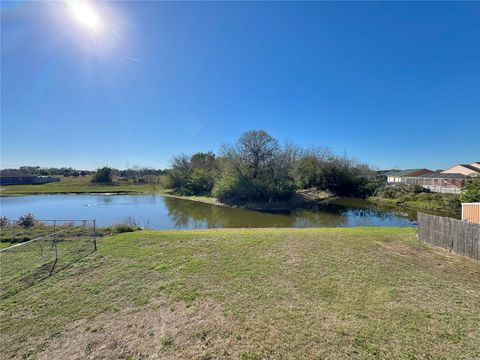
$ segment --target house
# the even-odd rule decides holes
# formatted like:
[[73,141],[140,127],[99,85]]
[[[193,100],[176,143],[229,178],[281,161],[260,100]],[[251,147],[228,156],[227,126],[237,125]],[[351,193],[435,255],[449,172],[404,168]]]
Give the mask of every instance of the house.
[[390,171],[386,173],[382,174],[387,177],[387,182],[393,184],[397,183],[401,183],[405,182],[402,179],[406,177],[417,177],[422,175],[434,173],[434,172],[428,169],[416,169],[396,170]]
[[426,174],[416,177],[407,177],[403,178],[403,182],[407,184],[412,184],[419,185],[425,188],[427,188],[434,192],[448,193],[459,194],[464,186],[468,176],[460,173],[432,173]]
[[0,170],[0,185],[10,185],[33,184],[40,184],[52,182],[57,182],[61,179],[47,176],[38,176],[30,174],[25,173],[17,170]]
[[463,221],[467,221],[473,223],[480,224],[480,203],[476,202],[478,203],[462,203],[462,219]]
[[447,174],[454,173],[461,174],[469,176],[476,175],[480,175],[480,162],[474,162],[470,164],[459,164],[455,165],[450,168],[443,171],[442,172],[442,173]]
[[391,171],[384,174],[387,178],[387,182],[392,185],[400,183],[411,185],[419,185],[434,192],[459,194],[464,186],[467,179],[471,176],[480,175],[480,162],[475,162],[470,164],[458,164],[446,170],[435,172],[425,169],[412,169]]

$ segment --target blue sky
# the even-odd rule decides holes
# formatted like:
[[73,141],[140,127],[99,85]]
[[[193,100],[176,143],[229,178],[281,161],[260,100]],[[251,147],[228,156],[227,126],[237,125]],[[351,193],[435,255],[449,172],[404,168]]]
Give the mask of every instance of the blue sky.
[[126,165],[165,167],[174,154],[217,149],[222,143],[234,141],[243,131],[261,128],[282,141],[291,141],[303,146],[323,146],[359,159],[380,168],[445,168],[455,163],[480,161],[480,2],[474,2],[291,2],[240,2],[182,3],[126,1],[92,3],[101,24],[101,30],[94,33],[77,23],[64,2],[1,2],[1,168],[21,165],[64,166],[87,168],[109,165],[122,168]]

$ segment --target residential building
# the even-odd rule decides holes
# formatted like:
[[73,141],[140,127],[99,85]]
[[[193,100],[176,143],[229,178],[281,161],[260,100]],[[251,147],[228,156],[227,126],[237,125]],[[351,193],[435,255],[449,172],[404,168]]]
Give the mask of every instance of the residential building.
[[392,184],[405,182],[401,178],[410,177],[416,177],[427,174],[433,173],[434,172],[428,169],[407,169],[405,170],[395,170],[382,174],[387,177],[387,182]]
[[468,176],[458,173],[432,173],[426,174],[416,177],[402,177],[402,183],[419,185],[425,188],[427,188],[434,192],[448,193],[459,194],[464,186]]
[[443,171],[442,172],[442,173],[447,174],[454,173],[461,174],[469,176],[476,175],[480,175],[480,162],[474,162],[470,164],[459,164],[455,165],[450,168]]
[[41,184],[51,182],[57,182],[61,180],[58,178],[46,176],[38,176],[30,174],[25,173],[17,170],[0,170],[0,185],[10,185],[33,184]]

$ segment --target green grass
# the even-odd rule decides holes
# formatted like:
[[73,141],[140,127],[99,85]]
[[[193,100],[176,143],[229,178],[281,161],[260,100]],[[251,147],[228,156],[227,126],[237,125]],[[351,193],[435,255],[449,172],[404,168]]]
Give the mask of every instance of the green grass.
[[413,195],[410,199],[408,196],[395,199],[376,197],[370,197],[369,201],[377,205],[384,205],[401,210],[403,209],[407,211],[412,210],[416,213],[416,209],[422,211],[429,213],[457,218],[461,218],[461,208],[458,207],[458,204],[452,204],[454,201],[448,201],[453,199],[456,195],[449,194],[427,193],[421,198],[415,198]]
[[68,177],[60,177],[62,181],[36,185],[20,185],[0,186],[0,195],[14,195],[37,194],[71,193],[149,193],[156,193],[162,191],[162,187],[157,184],[135,184],[130,182],[120,181],[114,181],[113,184],[101,184],[91,183],[91,176],[87,176],[78,178]]
[[412,229],[384,228],[353,228],[347,229],[235,229],[188,231],[142,231],[99,239],[99,252],[85,257],[52,276],[3,298],[1,303],[2,358],[30,358],[51,359],[82,358],[137,359],[150,357],[171,359],[182,358],[206,359],[225,358],[256,359],[337,359],[341,358],[418,359],[476,359],[480,357],[480,263],[418,242]]

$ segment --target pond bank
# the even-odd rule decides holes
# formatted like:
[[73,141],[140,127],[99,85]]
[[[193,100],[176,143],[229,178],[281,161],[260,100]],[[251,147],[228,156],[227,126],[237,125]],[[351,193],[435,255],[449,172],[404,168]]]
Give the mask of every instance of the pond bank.
[[459,219],[461,218],[461,209],[446,205],[442,205],[435,202],[433,200],[429,201],[425,200],[421,201],[417,200],[413,201],[405,201],[398,199],[389,199],[377,197],[371,197],[367,199],[370,203],[392,209],[395,209],[410,214],[419,211],[435,215],[451,217]]
[[289,212],[298,209],[307,209],[331,200],[340,199],[331,193],[323,191],[314,191],[310,190],[297,191],[290,200],[282,201],[254,201],[244,202],[236,204],[220,202],[217,198],[205,196],[187,196],[176,194],[174,192],[167,190],[159,194],[163,196],[187,200],[213,205],[252,210],[265,212],[280,213]]

